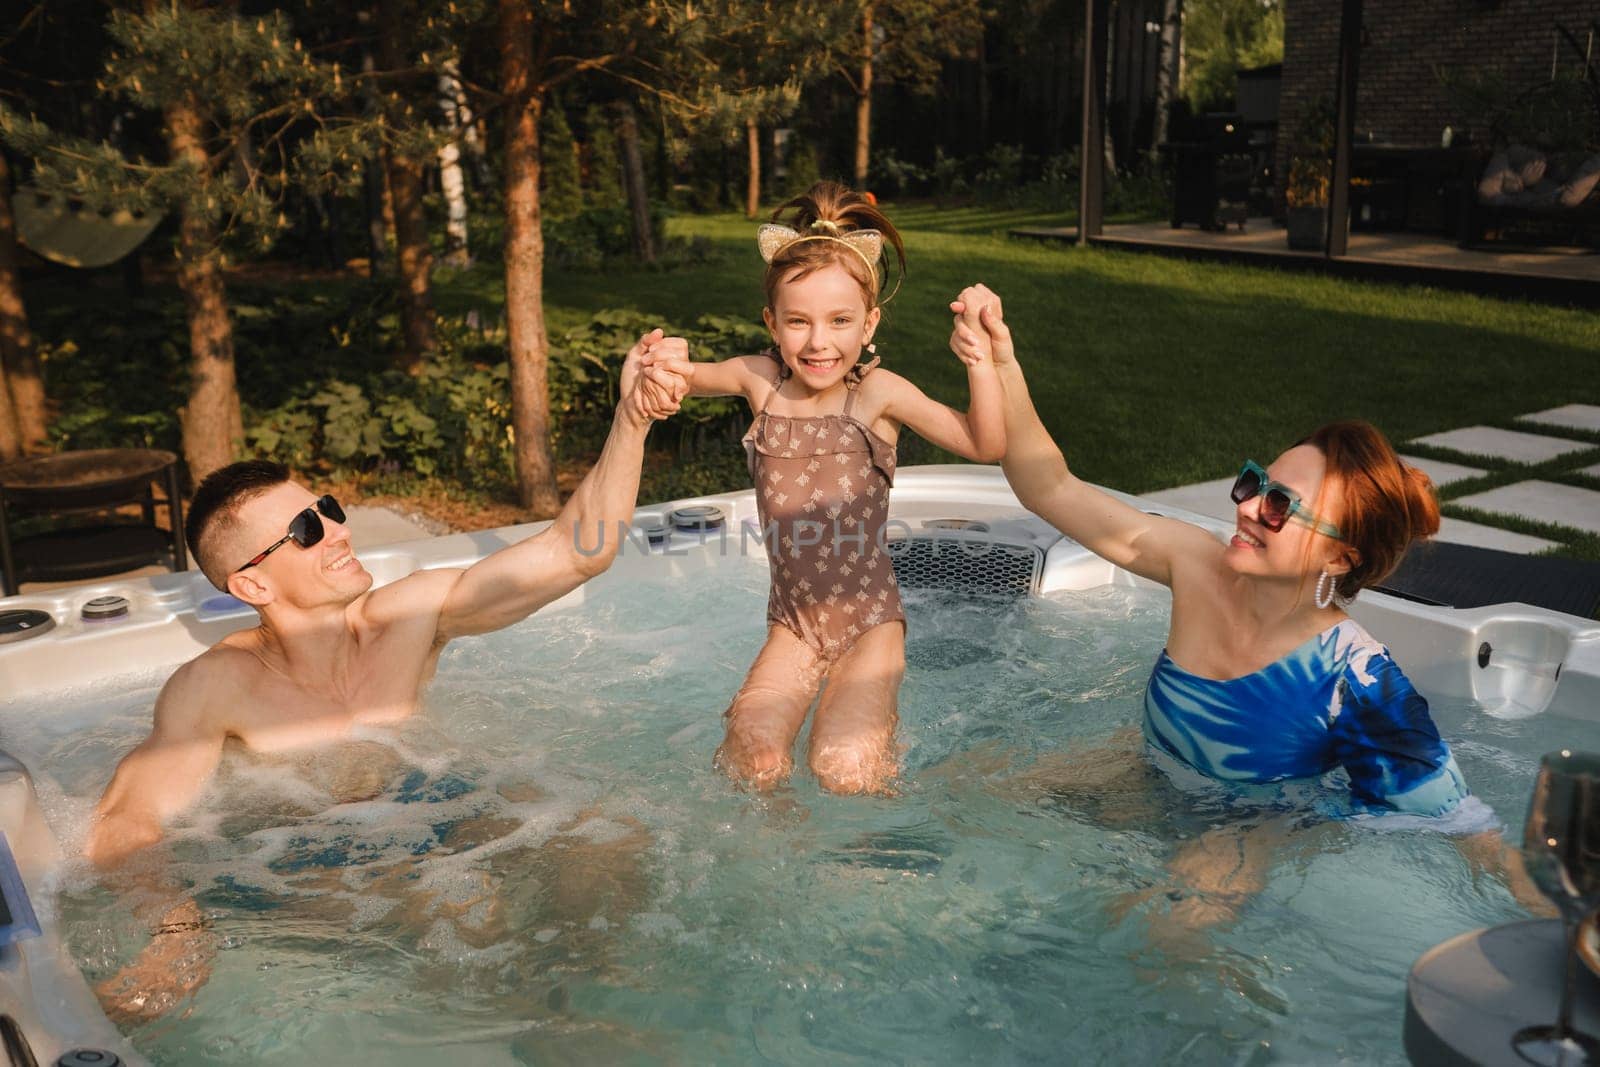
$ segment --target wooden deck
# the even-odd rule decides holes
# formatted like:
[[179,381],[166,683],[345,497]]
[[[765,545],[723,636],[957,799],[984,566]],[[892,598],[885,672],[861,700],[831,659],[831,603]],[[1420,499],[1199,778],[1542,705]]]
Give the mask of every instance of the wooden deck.
[[[1311,270],[1362,279],[1433,286],[1566,305],[1600,307],[1600,252],[1581,248],[1504,248],[1464,249],[1444,237],[1414,233],[1351,233],[1346,257],[1331,259],[1320,253],[1289,250],[1284,229],[1267,218],[1252,217],[1243,229],[1210,232],[1191,227],[1175,229],[1165,222],[1109,224],[1090,243],[1102,247],[1290,269]],[[1077,229],[1020,228],[1010,231],[1013,236],[1050,240],[1077,241]]]

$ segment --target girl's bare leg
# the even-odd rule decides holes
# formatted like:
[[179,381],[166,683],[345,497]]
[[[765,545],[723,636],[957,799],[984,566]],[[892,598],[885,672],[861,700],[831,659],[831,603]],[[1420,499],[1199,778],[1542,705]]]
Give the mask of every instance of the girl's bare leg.
[[834,793],[887,793],[898,769],[898,755],[894,741],[898,695],[905,668],[904,624],[895,620],[871,628],[833,665],[813,723],[808,760],[822,787]]
[[771,625],[766,642],[749,671],[741,689],[724,715],[727,721],[726,735],[714,758],[714,764],[738,782],[764,791],[786,780],[793,768],[792,748],[820,684],[823,667],[817,654],[784,626]]

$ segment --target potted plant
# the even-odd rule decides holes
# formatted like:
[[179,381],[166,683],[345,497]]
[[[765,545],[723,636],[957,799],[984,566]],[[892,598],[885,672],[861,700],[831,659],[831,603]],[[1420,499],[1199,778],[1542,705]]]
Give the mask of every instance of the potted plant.
[[1326,248],[1327,221],[1335,118],[1331,102],[1324,96],[1310,102],[1300,118],[1294,140],[1295,153],[1291,158],[1284,190],[1286,214],[1287,242],[1290,249],[1320,251]]
[[1297,250],[1322,251],[1326,246],[1327,218],[1331,167],[1325,159],[1296,156],[1291,160],[1285,192],[1287,241],[1289,248]]

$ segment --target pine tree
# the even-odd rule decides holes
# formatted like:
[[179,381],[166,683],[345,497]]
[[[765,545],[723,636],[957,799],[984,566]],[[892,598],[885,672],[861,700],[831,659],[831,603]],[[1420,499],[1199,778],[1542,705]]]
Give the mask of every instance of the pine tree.
[[656,0],[496,0],[504,136],[506,312],[512,397],[514,446],[520,502],[537,516],[554,515],[561,507],[551,450],[547,381],[548,343],[543,304],[543,204],[540,191],[542,162],[541,121],[554,90],[578,78],[611,78],[642,93],[673,95],[677,74],[672,59],[682,52],[682,35],[697,29],[698,7]]
[[942,62],[972,50],[982,38],[983,10],[979,0],[853,0],[837,4],[840,10],[853,9],[856,21],[849,45],[840,48],[834,58],[835,69],[844,78],[857,101],[854,167],[854,182],[858,188],[866,188],[869,175],[872,99],[876,81],[889,81],[909,87],[913,92],[930,93],[936,88]]
[[406,0],[378,0],[378,55],[383,68],[382,113],[387,137],[383,154],[393,206],[404,356],[401,366],[413,371],[438,347],[431,287],[433,256],[423,202],[426,163],[437,151],[421,97],[426,92],[413,53],[417,46],[413,32],[417,13]]
[[588,162],[588,201],[595,206],[616,207],[624,201],[622,167],[618,150],[618,140],[605,107],[596,103],[590,106],[585,113],[586,139]]
[[32,182],[45,191],[79,199],[89,207],[174,211],[178,217],[178,282],[185,298],[190,350],[190,393],[180,414],[184,456],[195,480],[230,461],[243,434],[224,275],[224,238],[263,249],[287,223],[279,207],[303,129],[320,119],[318,103],[340,93],[338,69],[312,60],[281,13],[245,18],[184,2],[163,4],[148,0],[143,12],[113,11],[107,27],[112,44],[101,83],[104,91],[159,120],[161,159],[129,158],[108,142],[62,135],[36,118],[0,105],[0,137],[34,162]]
[[582,210],[583,196],[576,144],[572,130],[559,100],[552,99],[541,117],[542,206],[545,213],[555,219],[571,218]]
[[705,7],[709,31],[697,54],[702,64],[692,72],[698,86],[697,109],[679,117],[688,123],[716,130],[729,142],[743,139],[747,161],[745,212],[751,219],[758,215],[761,197],[761,129],[790,116],[800,104],[802,87],[827,73],[831,58],[848,33],[853,6],[836,0],[714,0]]
[[9,461],[24,453],[42,450],[46,441],[43,382],[20,283],[9,167],[4,152],[0,150],[0,460]]

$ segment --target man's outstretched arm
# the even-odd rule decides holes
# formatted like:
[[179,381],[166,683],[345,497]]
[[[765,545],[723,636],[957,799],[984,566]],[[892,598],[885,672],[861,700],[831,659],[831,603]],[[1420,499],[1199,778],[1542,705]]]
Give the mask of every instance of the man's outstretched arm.
[[84,853],[97,866],[108,867],[161,839],[164,820],[187,807],[200,792],[220,762],[225,734],[208,713],[207,667],[194,660],[177,671],[164,686],[156,704],[151,734],[122,759],[96,808]]
[[646,435],[652,420],[672,414],[688,385],[676,376],[657,369],[641,374],[639,358],[649,348],[687,349],[681,340],[662,338],[660,331],[652,331],[630,350],[622,371],[622,397],[600,457],[549,527],[526,540],[492,554],[457,575],[445,596],[437,627],[438,640],[496,630],[516,622],[608,569],[619,549],[622,530],[629,524],[636,504]]

